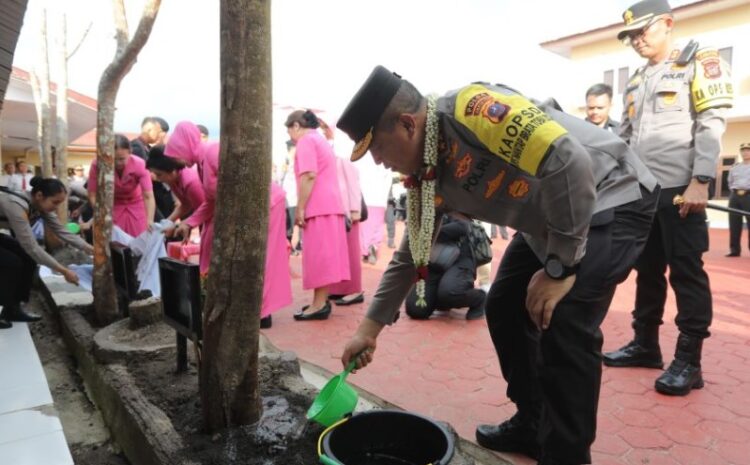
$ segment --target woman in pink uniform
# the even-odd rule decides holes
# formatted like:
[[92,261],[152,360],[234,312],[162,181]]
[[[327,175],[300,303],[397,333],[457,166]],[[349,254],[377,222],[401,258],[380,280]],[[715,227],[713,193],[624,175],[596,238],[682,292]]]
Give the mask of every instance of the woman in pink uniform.
[[360,246],[360,226],[362,197],[357,169],[351,161],[336,157],[336,163],[340,192],[345,213],[348,220],[349,228],[346,234],[347,239],[350,279],[333,285],[329,287],[329,295],[336,305],[349,305],[364,302],[361,275]]
[[[115,151],[114,202],[112,214],[113,222],[129,235],[136,237],[146,230],[154,217],[155,203],[151,177],[142,159],[131,154],[130,149],[130,143],[126,137],[120,134],[115,134]],[[90,168],[87,190],[92,207],[96,206],[97,176],[97,163],[95,159]]]
[[313,302],[294,315],[295,320],[327,319],[331,312],[331,304],[328,300],[328,286],[350,279],[344,210],[340,195],[336,169],[336,159],[330,144],[315,130],[320,126],[317,117],[310,111],[298,110],[288,116],[286,123],[288,135],[296,143],[295,174],[297,182],[298,198],[295,221],[304,231],[305,240],[302,254],[303,282],[303,289],[314,289]]
[[204,200],[186,220],[180,223],[175,234],[186,239],[190,236],[190,229],[202,225],[201,232],[200,271],[202,275],[208,274],[212,248],[214,225],[214,214],[219,164],[219,142],[202,142],[200,132],[196,125],[187,121],[178,123],[165,148],[165,155],[174,158],[189,167],[196,166],[202,184],[204,195]]
[[270,188],[270,206],[265,267],[263,296],[260,328],[270,328],[272,324],[271,314],[280,309],[292,303],[291,279],[289,267],[290,246],[286,236],[286,216],[285,191],[277,184],[272,182]]
[[[175,159],[164,155],[164,146],[158,145],[151,148],[146,166],[154,175],[157,181],[167,184],[178,201],[175,208],[167,218],[174,223],[179,219],[185,219],[204,202],[205,197],[201,181],[196,170],[192,168],[188,168]],[[173,234],[174,230],[164,232],[169,237]]]

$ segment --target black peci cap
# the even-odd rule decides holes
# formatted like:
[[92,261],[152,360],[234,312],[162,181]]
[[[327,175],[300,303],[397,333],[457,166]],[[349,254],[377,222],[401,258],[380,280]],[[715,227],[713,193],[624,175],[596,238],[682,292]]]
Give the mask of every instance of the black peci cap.
[[653,19],[661,15],[673,13],[667,0],[643,0],[633,5],[624,12],[622,16],[625,26],[625,28],[619,32],[617,36],[618,40],[623,40],[630,31],[634,31],[645,27],[650,24]]
[[367,151],[372,140],[374,128],[386,108],[400,88],[402,81],[401,77],[382,66],[377,65],[360,89],[351,100],[335,126],[347,134],[355,143],[351,156],[352,162],[362,158]]

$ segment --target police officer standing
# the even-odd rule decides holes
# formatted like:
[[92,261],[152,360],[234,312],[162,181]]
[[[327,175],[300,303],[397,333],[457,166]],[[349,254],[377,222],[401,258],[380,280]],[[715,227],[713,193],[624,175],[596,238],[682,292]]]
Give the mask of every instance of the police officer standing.
[[[708,278],[703,266],[702,255],[708,248],[708,231],[705,212],[710,182],[715,175],[721,140],[725,127],[725,110],[732,104],[732,88],[727,67],[715,48],[699,48],[693,40],[682,50],[674,47],[672,33],[674,22],[667,0],[645,0],[632,5],[623,15],[625,27],[617,37],[628,42],[647,63],[636,70],[626,86],[620,135],[639,155],[664,188],[647,244],[636,265],[638,274],[633,326],[635,334],[634,340],[618,350],[604,355],[604,365],[616,367],[632,366],[662,368],[663,364],[658,338],[667,292],[665,272],[669,265],[671,284],[676,296],[678,311],[676,322],[680,332],[673,362],[654,384],[658,392],[671,395],[686,395],[693,389],[702,387],[701,359],[702,341],[708,337],[712,316],[712,301]],[[673,196],[683,195],[684,201],[679,208],[672,205]]]
[[[746,211],[750,211],[750,143],[742,143],[740,146],[740,154],[742,158],[742,162],[734,165],[730,171],[728,177],[728,186],[731,191],[729,199],[729,207]],[[730,252],[725,256],[730,257],[736,257],[740,256],[741,250],[741,238],[743,226],[743,217],[738,214],[730,213],[729,218],[730,240]],[[750,227],[750,216],[746,216],[747,223]]]

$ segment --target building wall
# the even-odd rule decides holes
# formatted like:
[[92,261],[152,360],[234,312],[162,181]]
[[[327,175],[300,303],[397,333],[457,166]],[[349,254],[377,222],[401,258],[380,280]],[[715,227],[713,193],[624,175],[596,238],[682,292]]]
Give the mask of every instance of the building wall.
[[[1,164],[0,162],[0,167],[7,162],[16,162],[23,159],[29,165],[34,167],[38,173],[41,166],[38,152],[30,152],[3,150],[0,156]],[[95,157],[95,153],[90,151],[69,151],[67,165],[70,169],[77,165],[83,165],[85,173],[88,173],[89,167]]]

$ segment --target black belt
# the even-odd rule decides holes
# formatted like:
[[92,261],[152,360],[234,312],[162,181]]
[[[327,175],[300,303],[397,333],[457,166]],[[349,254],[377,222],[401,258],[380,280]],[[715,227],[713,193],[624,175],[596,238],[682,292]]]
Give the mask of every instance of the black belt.
[[749,194],[750,194],[750,189],[731,189],[733,190],[731,191],[739,196],[743,196]]

